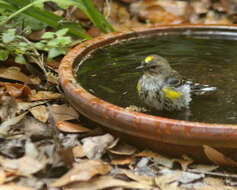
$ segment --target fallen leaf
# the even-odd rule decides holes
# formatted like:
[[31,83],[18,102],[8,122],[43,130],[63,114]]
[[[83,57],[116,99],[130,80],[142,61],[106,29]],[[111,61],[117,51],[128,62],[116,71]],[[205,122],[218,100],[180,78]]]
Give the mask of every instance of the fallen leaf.
[[[172,189],[178,189],[178,185],[177,181],[180,177],[182,175],[182,171],[177,170],[173,170],[165,169],[164,171],[163,169],[163,174],[161,176],[155,177],[155,181],[156,185],[162,189],[163,190],[170,189],[174,188]],[[172,188],[169,187],[172,186]]]
[[81,158],[86,156],[84,152],[83,151],[83,147],[80,145],[77,146],[72,149],[72,150],[74,158]]
[[171,159],[175,162],[178,162],[181,166],[184,171],[186,170],[191,163],[193,163],[193,160],[185,155],[182,157],[185,159]]
[[109,176],[100,176],[102,177],[95,178],[87,182],[83,182],[77,183],[72,184],[66,187],[65,186],[65,190],[97,190],[109,188],[115,187],[119,187],[137,189],[150,189],[154,188],[146,184],[135,182],[129,182],[114,178],[115,177]]
[[192,168],[187,171],[192,171],[192,170],[200,172],[200,173],[205,172],[210,172],[220,167],[216,165],[205,165],[199,164],[197,165],[193,165],[190,167]]
[[25,97],[31,94],[31,90],[28,86],[16,83],[0,82],[0,86],[4,86],[6,89],[6,90],[10,96],[14,97],[18,97],[23,96]]
[[35,117],[33,118],[35,118],[44,123],[46,123],[49,117],[49,113],[47,107],[44,105],[38,105],[40,106],[36,106],[30,109],[31,114]]
[[136,148],[130,145],[124,143],[120,143],[112,149],[109,149],[109,153],[110,152],[114,154],[121,155],[132,155],[136,152]]
[[87,160],[77,164],[75,164],[73,168],[68,172],[64,175],[58,179],[52,184],[51,183],[50,187],[61,187],[74,182],[82,181],[86,181],[90,180],[93,176],[98,175],[98,174],[105,175],[111,170],[111,166],[104,162],[100,160]]
[[30,116],[28,116],[24,118],[24,124],[23,122],[24,128],[24,133],[28,135],[26,136],[34,137],[35,139],[35,137],[39,139],[40,138],[47,138],[51,136],[52,136],[52,129],[45,124],[34,118]]
[[143,183],[151,186],[154,185],[154,177],[146,176],[138,175],[129,170],[122,169],[121,171],[129,178],[140,183]]
[[21,72],[19,67],[12,66],[12,67],[5,68],[1,67],[0,70],[0,78],[8,79],[13,80],[20,81],[26,84],[29,84],[30,83],[30,79],[24,74]]
[[174,161],[174,160],[167,157],[161,155],[157,153],[153,152],[149,150],[145,150],[141,152],[137,154],[136,153],[136,157],[149,157],[153,158],[154,162],[167,167],[170,168],[172,168]]
[[119,165],[124,166],[122,165],[127,165],[132,164],[130,163],[134,160],[132,156],[120,156],[116,158],[114,158],[112,159],[111,164],[114,165]]
[[150,22],[153,24],[165,25],[170,24],[179,24],[185,21],[184,20],[184,19],[175,15],[171,13],[166,11],[165,9],[158,5],[154,5],[152,6],[146,7],[146,8],[139,12],[139,19],[146,22]]
[[18,185],[12,184],[8,185],[0,185],[0,190],[36,190],[32,188],[31,188]]
[[91,132],[91,130],[79,124],[73,123],[66,121],[58,121],[56,124],[57,128],[61,131],[63,132],[74,133],[80,133]]
[[51,100],[58,99],[62,98],[62,95],[59,93],[57,93],[49,91],[41,91],[35,92],[34,90],[30,91],[33,93],[30,95],[29,96],[29,101],[33,101],[46,100]]
[[181,183],[185,184],[190,183],[194,181],[199,180],[203,178],[204,178],[205,175],[203,174],[196,174],[188,172],[182,172],[182,174],[179,179],[176,180],[179,181]]
[[17,175],[28,176],[32,174],[36,173],[43,169],[45,165],[46,164],[41,161],[41,162],[32,158],[28,156],[24,156],[24,157],[17,159],[6,159],[2,157],[0,157],[0,163],[4,169],[13,170],[15,170],[17,174]]
[[223,179],[219,178],[209,177],[205,177],[204,179],[204,183],[208,185],[217,186],[223,186],[224,184],[224,183]]
[[105,134],[105,135],[93,137],[89,137],[82,139],[83,145],[83,151],[89,159],[100,159],[103,155],[104,153],[107,149],[113,142],[114,140],[113,136],[109,134]]
[[209,146],[205,145],[203,145],[204,151],[204,152],[208,158],[210,160],[216,164],[223,166],[237,167],[237,162],[234,161],[229,158],[228,158],[224,155],[215,149]]
[[0,185],[1,185],[5,182],[7,177],[7,173],[2,169],[4,168],[0,168]]
[[11,119],[16,116],[17,109],[15,108],[17,108],[17,104],[15,98],[8,96],[2,96],[1,99],[2,103],[0,107],[0,114],[1,122],[3,122],[7,120]]
[[25,111],[28,110],[33,107],[43,104],[47,103],[45,102],[47,101],[38,101],[34,102],[17,102],[17,111],[18,115],[21,111]]
[[52,110],[54,115],[54,119],[56,123],[62,121],[77,119],[79,118],[79,116],[78,112],[74,111],[76,110],[70,106],[69,106],[65,104],[59,105],[55,104],[54,103],[51,107]]
[[20,115],[7,120],[2,123],[1,122],[0,129],[0,134],[5,135],[6,135],[11,126],[16,124],[22,120],[28,112],[26,112]]

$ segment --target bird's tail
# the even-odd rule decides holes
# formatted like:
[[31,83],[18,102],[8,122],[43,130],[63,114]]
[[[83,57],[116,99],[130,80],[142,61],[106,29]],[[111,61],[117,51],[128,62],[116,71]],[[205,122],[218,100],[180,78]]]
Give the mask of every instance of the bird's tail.
[[216,89],[218,88],[207,85],[203,85],[199,83],[194,83],[191,81],[187,81],[186,84],[189,84],[191,87],[191,91],[192,95],[209,95],[213,94],[218,90]]

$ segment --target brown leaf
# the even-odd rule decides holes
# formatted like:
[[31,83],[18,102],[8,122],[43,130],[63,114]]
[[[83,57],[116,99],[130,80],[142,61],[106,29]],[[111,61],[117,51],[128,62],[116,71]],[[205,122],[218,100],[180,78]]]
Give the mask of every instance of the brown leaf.
[[112,160],[111,164],[114,165],[127,165],[131,164],[132,160],[133,162],[133,157],[129,156],[124,157],[126,156],[119,156],[119,157],[112,159]]
[[146,176],[138,175],[134,173],[129,170],[127,170],[123,169],[122,171],[125,175],[131,179],[136,181],[140,183],[145,183],[143,184],[152,185],[150,186],[154,185],[154,177]]
[[50,185],[50,187],[60,187],[64,186],[73,182],[83,181],[87,181],[91,179],[94,176],[99,174],[104,175],[108,173],[111,169],[111,166],[104,162],[100,160],[94,161],[96,160],[87,160],[85,161],[84,161],[79,164],[75,164],[73,168],[68,172],[60,178],[56,180],[53,184]]
[[97,190],[109,188],[114,187],[119,187],[137,189],[152,189],[152,187],[146,184],[134,182],[129,182],[114,178],[115,177],[109,176],[100,176],[102,177],[95,178],[87,182],[73,183],[75,184],[70,185],[67,187],[65,187],[65,190]]
[[7,175],[5,171],[1,168],[0,169],[0,185],[4,183],[5,181],[7,176],[5,175]]
[[105,134],[105,135],[93,137],[89,137],[82,139],[83,145],[83,151],[89,159],[100,159],[103,155],[104,153],[107,149],[113,142],[114,140],[113,136],[109,134]]
[[136,148],[130,145],[124,143],[120,143],[112,149],[109,150],[111,153],[119,155],[132,155],[136,152]]
[[25,116],[28,112],[26,112],[20,115],[9,119],[0,124],[0,134],[5,135],[6,135],[8,131],[10,128],[10,126],[14,125],[21,121]]
[[35,117],[33,118],[35,118],[44,123],[46,123],[49,117],[49,113],[47,107],[44,105],[40,105],[35,107],[34,107],[30,109],[31,114]]
[[91,130],[79,124],[73,123],[66,121],[58,121],[56,124],[57,128],[61,131],[63,132],[74,133],[81,133],[90,132]]
[[32,33],[28,36],[30,40],[36,41],[40,41],[41,40],[41,36],[46,32],[46,28],[41,29],[43,30],[32,31]]
[[172,168],[174,161],[174,160],[167,157],[161,155],[157,153],[153,152],[149,150],[144,150],[144,151],[137,154],[136,153],[136,157],[150,157],[154,159],[154,163],[155,162],[161,165],[165,166],[169,168]]
[[0,163],[4,169],[6,169],[15,170],[19,176],[20,175],[27,176],[38,172],[39,171],[44,168],[45,164],[45,163],[39,161],[32,158],[28,156],[24,156],[24,157],[17,159],[6,159],[2,157],[0,157]]
[[20,81],[24,83],[28,84],[30,83],[30,79],[24,74],[21,72],[19,67],[13,67],[3,68],[4,67],[0,68],[0,78],[8,79],[13,80]]
[[59,105],[55,104],[54,103],[51,107],[52,110],[54,115],[54,119],[56,123],[61,121],[77,119],[79,118],[79,116],[78,112],[74,111],[76,110],[70,106],[69,106],[65,104]]
[[83,148],[80,144],[79,146],[74,147],[72,150],[74,157],[75,158],[81,158],[86,156],[84,152],[83,153]]
[[35,189],[27,187],[17,185],[13,184],[8,184],[10,185],[0,185],[0,190],[35,190]]
[[167,25],[168,24],[179,24],[185,21],[184,20],[184,19],[166,11],[165,9],[158,5],[154,5],[152,6],[146,7],[145,9],[139,12],[139,19],[146,22],[147,21],[151,22],[153,24]]
[[[170,189],[174,188],[172,189],[177,189],[178,187],[178,183],[176,182],[180,177],[182,175],[182,171],[176,171],[178,170],[171,171],[173,170],[168,170],[168,172],[158,177],[155,177],[155,181],[156,185],[160,187],[163,190]],[[175,182],[177,183],[174,183]]]
[[40,91],[36,92],[32,90],[31,92],[33,93],[29,96],[29,101],[33,101],[46,100],[50,100],[62,98],[62,95],[61,94],[49,91]]
[[224,166],[237,167],[237,162],[234,161],[229,158],[228,158],[224,155],[215,149],[209,146],[205,145],[203,145],[204,151],[209,160],[210,160],[216,164]]
[[21,111],[25,111],[28,110],[33,107],[43,104],[47,103],[45,102],[47,101],[38,101],[34,102],[17,102],[17,111],[18,115]]
[[23,96],[25,97],[31,94],[31,90],[28,86],[16,83],[0,82],[0,86],[4,86],[6,89],[9,95],[13,97],[18,97]]

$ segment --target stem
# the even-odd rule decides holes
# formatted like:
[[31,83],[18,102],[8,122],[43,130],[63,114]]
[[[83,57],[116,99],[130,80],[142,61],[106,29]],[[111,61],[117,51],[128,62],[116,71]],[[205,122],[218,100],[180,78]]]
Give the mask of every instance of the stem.
[[48,1],[46,0],[38,0],[36,1],[31,3],[22,8],[10,15],[7,19],[2,22],[0,22],[0,26],[2,26],[8,22],[10,20],[21,13],[33,6],[38,3],[43,3],[44,1]]

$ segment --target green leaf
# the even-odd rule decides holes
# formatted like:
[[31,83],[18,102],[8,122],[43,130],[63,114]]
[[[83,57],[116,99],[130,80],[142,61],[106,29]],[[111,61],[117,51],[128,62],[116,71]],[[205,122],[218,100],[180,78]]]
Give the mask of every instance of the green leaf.
[[34,44],[34,47],[39,50],[44,50],[45,46],[46,45],[40,42],[38,42]]
[[58,37],[63,36],[68,32],[68,28],[63,28],[65,29],[58,30],[56,33],[56,34]]
[[53,32],[45,32],[41,37],[41,39],[51,39],[55,37],[55,33]]
[[15,33],[16,35],[16,29],[8,29],[7,31],[2,34],[2,39],[3,43],[5,43],[6,44],[11,42],[15,40],[16,36]]
[[18,54],[15,58],[15,62],[17,63],[24,64],[26,63],[26,61],[23,55],[22,54]]
[[54,47],[50,49],[48,55],[48,60],[50,60],[60,55],[63,55],[67,53],[67,51],[61,48],[58,48]]
[[0,61],[6,61],[7,60],[9,55],[9,51],[7,50],[0,50]]

